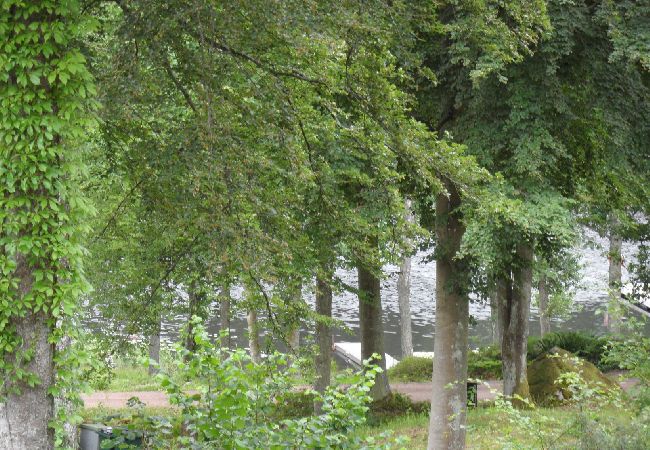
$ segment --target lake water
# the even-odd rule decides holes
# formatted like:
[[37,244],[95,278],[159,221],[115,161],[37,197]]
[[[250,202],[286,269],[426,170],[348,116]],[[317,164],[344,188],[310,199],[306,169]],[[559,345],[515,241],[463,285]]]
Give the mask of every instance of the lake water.
[[[582,280],[576,292],[574,309],[567,317],[552,320],[552,330],[569,330],[602,333],[606,331],[601,313],[607,302],[608,261],[606,256],[607,240],[588,230],[585,234],[585,245],[576,250],[581,260]],[[418,254],[413,260],[411,279],[411,304],[414,351],[432,351],[435,325],[435,262],[423,262],[427,254]],[[382,283],[382,301],[384,312],[385,347],[388,354],[401,358],[399,335],[399,312],[396,291],[398,267],[389,265],[384,268],[386,276]],[[344,323],[350,333],[337,329],[334,334],[337,341],[359,341],[358,301],[354,293],[342,292],[335,295],[333,302],[333,316]],[[491,342],[490,314],[489,305],[473,301],[470,305],[470,313],[475,320],[470,327],[470,340],[472,347],[487,344]],[[248,347],[245,316],[241,315],[232,320],[232,331],[235,343],[241,347]],[[163,339],[175,340],[179,329],[186,321],[185,317],[179,316],[163,324]],[[531,307],[530,330],[531,335],[539,335],[539,321],[537,308]],[[356,270],[341,270],[336,274],[347,284],[356,285]],[[633,260],[636,249],[633,245],[623,244],[624,263]],[[206,325],[211,335],[219,332],[218,317],[214,316]],[[241,289],[233,289],[232,294],[235,298],[241,296]],[[313,295],[305,291],[308,301],[313,304]],[[628,279],[627,270],[623,269],[623,283]],[[645,328],[650,333],[650,325]]]

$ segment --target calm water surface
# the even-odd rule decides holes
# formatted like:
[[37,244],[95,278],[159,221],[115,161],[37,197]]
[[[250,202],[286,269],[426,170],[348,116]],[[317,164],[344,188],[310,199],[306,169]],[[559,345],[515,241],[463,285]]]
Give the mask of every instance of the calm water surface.
[[[586,231],[585,245],[576,250],[581,262],[582,279],[575,296],[575,307],[567,317],[552,320],[553,330],[578,330],[601,334],[606,331],[600,311],[605,307],[607,300],[608,261],[606,255],[607,241],[594,233]],[[411,305],[414,351],[433,351],[435,319],[435,262],[424,262],[426,254],[422,253],[413,258],[411,281]],[[385,345],[387,353],[396,357],[401,358],[399,335],[399,313],[396,287],[399,267],[389,265],[384,268],[386,276],[382,283],[382,301],[384,312]],[[339,329],[335,330],[335,340],[359,342],[358,300],[354,293],[342,292],[335,295],[333,302],[333,316],[344,323],[349,332]],[[473,347],[490,343],[490,310],[488,305],[478,302],[471,302],[470,313],[475,320],[470,327],[470,341]],[[243,315],[232,320],[232,330],[236,344],[241,347],[248,347],[245,319]],[[170,341],[176,339],[180,328],[186,321],[185,316],[178,316],[163,324],[163,339]],[[356,285],[356,270],[341,270],[336,274],[347,284]],[[533,306],[531,310],[530,325],[531,335],[539,335],[539,318],[537,309]],[[624,244],[623,249],[624,261],[632,261],[636,248],[632,245]],[[212,335],[219,332],[218,317],[214,316],[207,324],[208,330]],[[241,289],[233,288],[232,295],[236,298],[241,297]],[[305,292],[307,299],[313,306],[313,293]],[[624,267],[623,281],[627,281],[628,275]],[[646,325],[646,330],[650,335],[650,325]]]

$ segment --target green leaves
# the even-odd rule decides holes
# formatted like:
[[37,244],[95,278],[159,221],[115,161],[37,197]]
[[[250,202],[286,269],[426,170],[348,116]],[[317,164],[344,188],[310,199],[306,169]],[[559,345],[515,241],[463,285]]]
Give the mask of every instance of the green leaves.
[[[194,340],[199,344],[193,352],[189,352],[180,345],[176,347],[179,357],[177,378],[193,380],[199,386],[196,392],[188,392],[171,377],[163,373],[158,376],[172,403],[178,407],[184,428],[191,431],[190,435],[177,437],[159,435],[155,437],[171,446],[180,445],[189,447],[258,448],[280,449],[287,448],[336,448],[349,449],[364,448],[364,443],[354,431],[364,423],[370,399],[369,392],[379,368],[367,366],[366,371],[347,378],[345,391],[341,386],[331,387],[323,395],[314,391],[296,392],[291,388],[296,369],[285,370],[286,356],[276,353],[268,356],[259,364],[254,364],[244,349],[231,351],[218,348],[211,343],[202,325],[195,322]],[[310,410],[315,400],[323,402],[323,414],[301,416],[289,406],[296,401],[307,404],[306,409]]]
[[[0,271],[3,275],[0,285],[0,398],[8,392],[18,392],[21,386],[33,387],[42,381],[31,372],[30,362],[33,349],[28,338],[20,339],[14,326],[17,319],[33,313],[42,318],[51,331],[50,342],[59,342],[68,331],[69,317],[75,313],[79,293],[86,288],[79,257],[81,251],[77,226],[84,213],[84,203],[78,200],[79,190],[74,178],[78,167],[78,137],[90,123],[86,117],[89,108],[78,92],[94,92],[91,79],[85,68],[85,59],[70,44],[80,37],[84,22],[76,12],[77,3],[50,1],[38,2],[4,1],[0,13],[0,80],[0,189]],[[74,362],[62,352],[54,359],[59,372],[57,382],[66,387],[75,382]]]

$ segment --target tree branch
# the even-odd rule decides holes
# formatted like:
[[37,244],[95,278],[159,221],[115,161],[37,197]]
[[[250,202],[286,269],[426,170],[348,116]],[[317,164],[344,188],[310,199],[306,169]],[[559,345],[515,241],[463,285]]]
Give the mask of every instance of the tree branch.
[[[251,63],[257,67],[277,77],[287,77],[296,79],[313,84],[327,86],[326,82],[320,79],[310,77],[294,69],[285,70],[277,68],[271,64],[265,63],[254,57],[248,54],[233,48],[222,42],[203,36],[197,34],[196,32],[188,31],[190,35],[199,41],[206,43],[215,49]],[[183,23],[186,29],[190,29],[189,24]]]
[[108,229],[112,222],[113,224],[117,218],[117,214],[131,196],[135,191],[144,181],[144,176],[132,187],[126,195],[120,202],[111,215],[111,216],[101,231],[101,232],[96,235],[91,242],[93,244],[101,238],[105,233]]

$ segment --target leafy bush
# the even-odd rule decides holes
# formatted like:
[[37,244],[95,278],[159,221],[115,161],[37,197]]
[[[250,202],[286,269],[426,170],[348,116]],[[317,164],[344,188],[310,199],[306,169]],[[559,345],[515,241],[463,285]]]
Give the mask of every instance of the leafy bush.
[[605,360],[612,364],[616,364],[619,368],[630,370],[630,375],[639,379],[639,383],[635,390],[634,397],[640,414],[644,414],[650,417],[650,339],[644,335],[644,323],[636,323],[633,321],[629,321],[625,323],[629,328],[629,333],[622,339],[614,340],[610,342],[606,353]]
[[431,381],[432,375],[433,362],[431,358],[415,357],[407,357],[388,370],[388,375],[391,381],[400,382],[424,382]]
[[[501,362],[500,351],[495,346],[490,346],[468,352],[468,377],[475,379],[497,379],[501,377]],[[427,382],[432,380],[433,362],[431,358],[413,357],[407,357],[387,371],[391,381],[398,382]]]
[[371,424],[381,423],[389,419],[393,419],[399,416],[411,414],[420,414],[427,413],[430,408],[430,402],[413,402],[408,396],[398,393],[392,393],[383,399],[372,402],[370,406],[368,421]]
[[533,338],[529,339],[528,352],[528,359],[532,360],[554,347],[558,347],[572,353],[577,356],[585,359],[595,365],[602,371],[611,370],[617,366],[611,362],[606,361],[604,357],[608,343],[608,339],[604,337],[599,337],[585,333],[575,332],[555,332],[548,334],[541,338]]
[[314,413],[314,403],[316,398],[313,391],[309,390],[304,391],[288,391],[284,393],[277,399],[276,406],[273,412],[273,416],[275,420],[291,419],[307,417]]
[[578,431],[576,434],[579,439],[576,448],[580,450],[604,449],[637,450],[650,449],[650,417],[646,417],[640,416],[625,424],[606,425],[601,423],[588,415],[583,413],[579,418]]
[[500,350],[495,346],[488,346],[469,352],[468,357],[468,378],[485,380],[488,379],[500,379],[502,375],[502,367]]
[[323,395],[310,390],[307,394],[323,404],[321,415],[278,420],[278,406],[291,397],[293,369],[286,369],[285,355],[270,354],[263,363],[255,364],[243,349],[229,351],[213,346],[200,322],[196,322],[194,338],[196,345],[194,352],[189,352],[180,345],[176,347],[180,358],[177,367],[183,378],[195,380],[199,383],[199,390],[188,392],[172,378],[162,373],[158,375],[162,385],[170,396],[171,403],[179,407],[183,431],[182,435],[175,438],[174,448],[224,448],[235,449],[268,448],[359,448],[364,444],[353,431],[365,422],[370,399],[369,392],[379,367],[367,367],[365,373],[357,375],[355,382],[344,389],[330,388]]
[[106,341],[101,339],[96,336],[89,333],[85,333],[80,336],[83,343],[83,349],[86,353],[85,364],[81,367],[82,373],[82,381],[88,384],[92,389],[99,390],[106,390],[114,378],[115,363],[112,350]]

